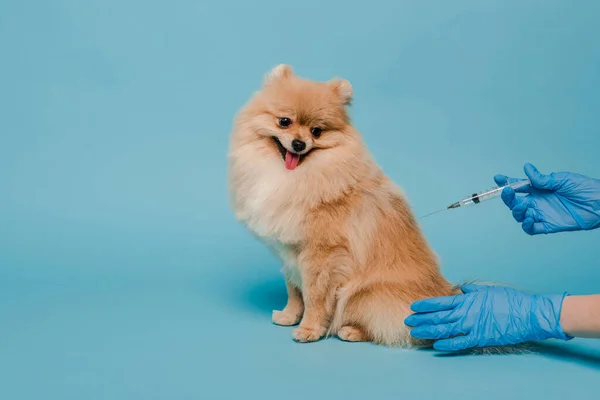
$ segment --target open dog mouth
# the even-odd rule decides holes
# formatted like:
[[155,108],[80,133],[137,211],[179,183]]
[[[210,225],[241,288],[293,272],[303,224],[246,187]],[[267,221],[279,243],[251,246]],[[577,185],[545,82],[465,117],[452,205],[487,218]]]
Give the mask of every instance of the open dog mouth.
[[299,164],[312,150],[312,149],[308,152],[304,154],[299,154],[292,152],[288,151],[282,144],[277,137],[272,136],[272,140],[275,142],[288,170],[294,170]]

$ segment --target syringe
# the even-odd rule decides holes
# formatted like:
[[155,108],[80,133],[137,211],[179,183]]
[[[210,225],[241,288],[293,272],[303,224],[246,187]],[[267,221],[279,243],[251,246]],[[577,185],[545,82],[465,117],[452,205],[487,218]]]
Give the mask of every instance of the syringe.
[[479,204],[484,201],[498,197],[506,187],[510,187],[516,190],[530,184],[530,180],[526,179],[525,180],[519,181],[499,187],[497,187],[476,193],[473,194],[456,202],[445,208],[426,215],[420,218],[424,218],[437,213],[450,209],[469,206]]

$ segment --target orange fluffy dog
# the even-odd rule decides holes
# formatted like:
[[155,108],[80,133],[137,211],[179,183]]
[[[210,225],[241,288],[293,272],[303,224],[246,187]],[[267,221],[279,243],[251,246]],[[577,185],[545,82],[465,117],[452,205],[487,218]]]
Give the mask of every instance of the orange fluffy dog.
[[232,202],[237,218],[281,257],[289,300],[283,311],[273,311],[272,321],[279,325],[300,325],[292,331],[294,339],[300,342],[316,341],[325,336],[334,335],[345,341],[370,341],[391,346],[426,344],[411,337],[403,321],[410,313],[410,304],[418,299],[456,294],[457,290],[440,273],[436,257],[425,240],[404,196],[375,163],[349,119],[346,108],[353,95],[350,82],[338,79],[322,83],[297,77],[289,66],[279,65],[268,74],[262,88],[237,115],[231,138],[229,176]]

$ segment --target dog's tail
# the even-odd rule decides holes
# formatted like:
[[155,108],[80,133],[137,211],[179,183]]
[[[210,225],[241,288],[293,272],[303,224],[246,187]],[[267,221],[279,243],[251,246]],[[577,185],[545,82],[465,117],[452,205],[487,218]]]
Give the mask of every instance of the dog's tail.
[[344,311],[346,307],[348,300],[351,296],[351,294],[355,292],[356,288],[351,286],[338,289],[336,293],[335,304],[335,310],[333,316],[333,318],[330,322],[326,335],[328,337],[335,336],[340,328],[342,327],[344,320],[343,322]]

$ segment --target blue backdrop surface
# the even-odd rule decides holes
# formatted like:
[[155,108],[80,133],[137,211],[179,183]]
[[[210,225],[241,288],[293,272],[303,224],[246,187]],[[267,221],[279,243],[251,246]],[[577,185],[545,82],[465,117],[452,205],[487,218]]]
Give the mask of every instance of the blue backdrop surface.
[[[532,398],[596,398],[600,385],[600,343],[582,340],[546,344],[537,354],[495,357],[458,357],[327,340],[307,345],[293,343],[290,329],[272,326],[269,314],[285,304],[285,289],[277,261],[235,221],[227,205],[226,158],[231,121],[236,111],[260,85],[263,74],[276,64],[289,62],[300,75],[323,81],[337,75],[350,80],[356,93],[351,115],[381,166],[405,191],[417,216],[438,209],[475,190],[492,186],[494,173],[522,176],[522,164],[533,161],[542,171],[571,170],[600,178],[598,111],[600,107],[600,3],[596,1],[391,1],[202,1],[80,0],[30,1],[3,0],[0,7],[0,399],[261,399]],[[444,274],[454,281],[476,278],[510,283],[526,290],[549,293],[567,290],[574,294],[600,292],[599,231],[529,238],[499,200],[474,209],[449,211],[423,221],[423,229],[442,261]]]

